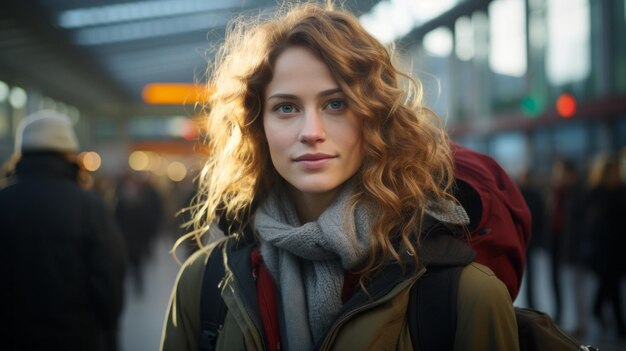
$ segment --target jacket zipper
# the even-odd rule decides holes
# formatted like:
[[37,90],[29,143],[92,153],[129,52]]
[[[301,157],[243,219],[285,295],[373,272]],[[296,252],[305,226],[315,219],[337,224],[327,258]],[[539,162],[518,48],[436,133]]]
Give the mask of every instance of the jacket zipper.
[[239,304],[244,307],[244,309],[253,326],[257,336],[259,337],[261,345],[263,350],[266,350],[265,341],[259,327],[252,316],[253,316],[253,314],[251,310],[247,304],[240,298],[237,292],[238,290],[236,287],[234,280],[231,287],[231,290],[234,297]]
[[[345,313],[337,320],[333,324],[323,342],[320,347],[315,350],[324,350],[328,349],[329,345],[333,342],[340,327],[344,324],[356,314],[376,306],[382,303],[381,299],[377,299],[369,303],[362,305],[351,310]],[[402,284],[409,286],[413,284],[425,273],[426,269],[422,267],[418,273],[412,278],[403,282],[398,283],[396,287]]]
[[227,253],[224,249],[225,266],[228,270],[230,277],[231,282],[228,284],[236,303],[243,307],[245,312],[250,320],[256,334],[259,339],[263,350],[267,350],[264,339],[263,334],[259,331],[261,330],[255,321],[253,317],[254,315],[249,307],[239,295],[238,292],[239,290],[236,283],[235,276],[230,269],[227,264]]

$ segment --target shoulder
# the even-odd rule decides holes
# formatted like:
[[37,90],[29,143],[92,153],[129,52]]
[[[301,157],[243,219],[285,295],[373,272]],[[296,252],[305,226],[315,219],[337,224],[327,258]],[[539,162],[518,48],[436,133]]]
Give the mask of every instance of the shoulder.
[[486,266],[476,263],[471,263],[464,268],[460,276],[457,300],[457,329],[455,345],[455,350],[519,350],[517,330],[517,324],[514,309],[509,293],[504,283],[498,279],[494,272]]
[[192,254],[182,265],[179,272],[176,284],[178,291],[185,290],[198,290],[198,297],[206,264],[212,252],[217,249],[214,244],[204,249],[199,250]]
[[501,281],[491,269],[484,265],[474,262],[464,267],[461,274],[459,284],[459,291],[465,296],[469,298],[482,298],[483,294],[492,295],[497,295],[504,291],[510,302],[510,297],[503,282]]
[[205,269],[209,258],[212,254],[218,250],[222,250],[223,246],[228,238],[223,239],[215,242],[204,248],[197,251],[187,258],[180,268],[175,285],[175,292],[178,302],[182,304],[184,308],[192,311],[199,307],[200,296],[201,292]]
[[212,251],[216,249],[216,245],[211,245],[205,249],[197,251],[193,254],[184,262],[179,271],[170,300],[162,336],[161,345],[162,350],[190,350],[197,349],[196,340],[200,330],[200,300],[204,268]]

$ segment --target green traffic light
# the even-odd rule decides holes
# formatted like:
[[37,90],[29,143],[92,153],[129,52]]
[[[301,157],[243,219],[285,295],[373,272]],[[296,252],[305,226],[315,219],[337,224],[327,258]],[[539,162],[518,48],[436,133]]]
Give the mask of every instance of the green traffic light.
[[521,100],[521,109],[524,114],[530,117],[536,117],[540,115],[543,109],[542,105],[543,105],[537,97],[529,95]]

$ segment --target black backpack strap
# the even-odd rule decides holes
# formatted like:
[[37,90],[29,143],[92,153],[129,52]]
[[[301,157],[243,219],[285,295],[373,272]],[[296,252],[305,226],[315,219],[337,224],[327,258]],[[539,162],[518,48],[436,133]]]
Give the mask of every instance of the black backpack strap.
[[223,278],[225,273],[223,258],[223,249],[221,245],[217,245],[212,251],[205,267],[200,298],[200,309],[201,327],[199,347],[200,351],[214,351],[218,335],[221,331],[226,314],[227,309],[221,295],[219,285]]
[[459,279],[463,266],[452,266],[450,267],[437,267],[429,268],[425,274],[416,281],[410,292],[408,308],[408,323],[413,350],[421,351],[442,351],[453,350],[456,330],[457,314],[457,296]]

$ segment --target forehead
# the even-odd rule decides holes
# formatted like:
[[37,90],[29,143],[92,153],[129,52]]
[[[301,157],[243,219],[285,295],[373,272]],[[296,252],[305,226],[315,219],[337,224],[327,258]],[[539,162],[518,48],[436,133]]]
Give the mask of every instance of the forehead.
[[289,91],[305,91],[318,89],[323,90],[337,88],[338,84],[327,65],[313,53],[310,49],[300,46],[295,46],[288,48],[279,55],[275,61],[272,79],[266,89],[266,97],[273,93],[281,92],[285,93]]

